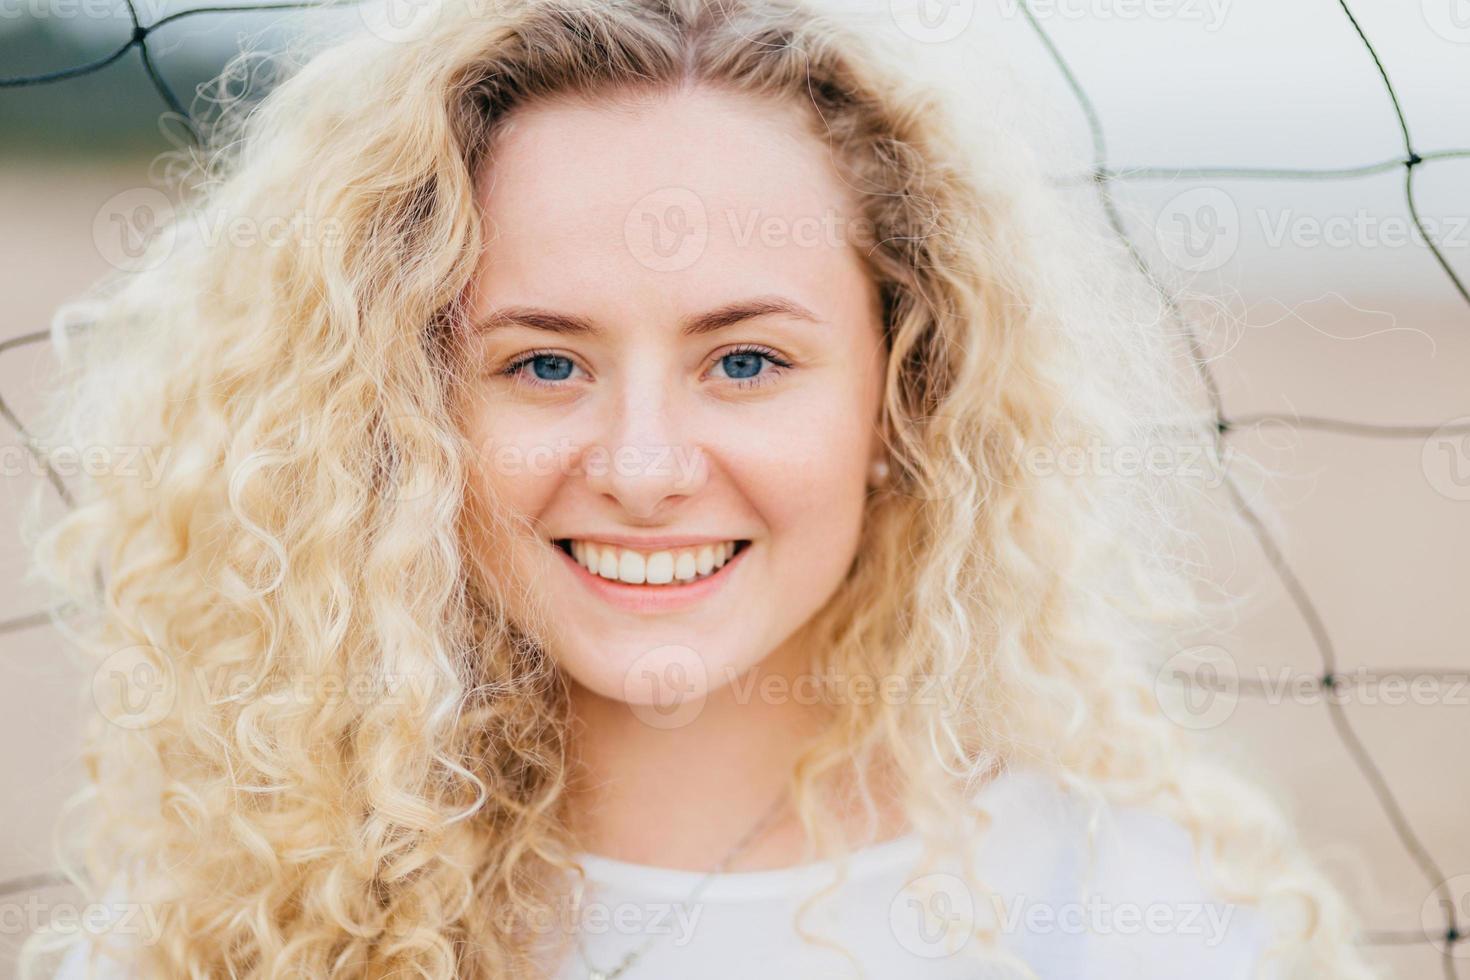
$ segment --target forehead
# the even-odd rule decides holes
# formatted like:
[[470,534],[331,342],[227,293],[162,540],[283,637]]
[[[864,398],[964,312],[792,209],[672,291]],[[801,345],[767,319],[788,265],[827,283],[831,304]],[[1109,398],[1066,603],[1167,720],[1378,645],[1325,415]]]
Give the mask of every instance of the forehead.
[[834,313],[870,300],[868,276],[859,254],[866,246],[852,194],[838,176],[825,143],[814,135],[801,107],[777,105],[734,94],[697,90],[676,95],[642,98],[637,104],[593,105],[558,103],[519,110],[501,133],[478,188],[488,241],[474,285],[478,306],[493,302],[541,302],[616,316],[619,303],[661,308],[675,315],[741,294],[781,292]]

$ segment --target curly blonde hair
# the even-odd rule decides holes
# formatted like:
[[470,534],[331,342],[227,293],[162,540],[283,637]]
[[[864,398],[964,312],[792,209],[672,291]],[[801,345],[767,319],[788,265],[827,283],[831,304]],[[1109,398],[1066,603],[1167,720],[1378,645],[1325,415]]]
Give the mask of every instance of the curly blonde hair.
[[[911,823],[931,842],[970,847],[956,820],[977,786],[1007,766],[1037,767],[1090,797],[1153,806],[1187,827],[1221,894],[1277,911],[1275,956],[1296,976],[1368,977],[1348,905],[1306,855],[1269,795],[1200,755],[1159,707],[1151,666],[1203,612],[1175,509],[1196,490],[1175,472],[1117,481],[1100,471],[1040,472],[1032,448],[1213,446],[1214,422],[1179,369],[1189,340],[1119,246],[1071,215],[1015,133],[974,118],[961,127],[941,91],[909,80],[895,50],[793,0],[487,0],[439,7],[412,36],[355,35],[305,59],[258,104],[230,104],[178,181],[187,191],[165,253],[106,290],[87,329],[67,337],[51,423],[58,443],[151,445],[169,453],[157,485],[100,473],[37,542],[37,560],[74,614],[63,625],[95,666],[124,657],[167,680],[167,704],[144,724],[122,726],[104,702],[86,731],[85,829],[63,849],[63,867],[85,891],[126,879],[128,900],[168,909],[157,941],[129,949],[145,976],[521,977],[537,975],[534,922],[553,900],[554,871],[575,867],[576,842],[566,829],[568,696],[555,664],[505,615],[503,598],[473,570],[466,544],[468,451],[454,420],[455,331],[484,230],[472,188],[501,124],[516,110],[549,99],[603,100],[703,86],[801,106],[876,233],[863,257],[881,291],[888,356],[881,427],[895,467],[891,486],[870,498],[862,545],[847,580],[802,631],[823,676],[895,678],[912,691],[941,678],[945,709],[914,699],[832,699],[826,725],[790,776],[802,824],[827,855],[851,850],[826,808],[838,776],[877,759],[892,764]],[[323,217],[333,235],[219,245],[198,233],[209,214],[259,223]],[[341,696],[365,678],[370,697]]]

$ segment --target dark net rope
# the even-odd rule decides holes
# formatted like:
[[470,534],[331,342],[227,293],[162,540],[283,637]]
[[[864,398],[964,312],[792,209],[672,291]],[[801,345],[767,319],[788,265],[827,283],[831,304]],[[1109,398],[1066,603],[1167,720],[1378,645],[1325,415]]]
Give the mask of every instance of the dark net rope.
[[[1092,142],[1091,171],[1053,181],[1060,186],[1092,183],[1111,228],[1141,272],[1162,297],[1172,318],[1188,339],[1192,363],[1215,416],[1215,451],[1221,459],[1229,433],[1267,422],[1364,438],[1421,439],[1434,434],[1470,434],[1470,426],[1382,425],[1322,417],[1263,413],[1231,417],[1225,412],[1218,386],[1194,330],[1180,309],[1174,295],[1154,273],[1126,231],[1114,201],[1112,183],[1125,181],[1229,178],[1302,181],[1344,180],[1404,169],[1404,195],[1411,218],[1431,254],[1463,300],[1470,305],[1470,294],[1422,223],[1414,191],[1415,168],[1429,161],[1470,157],[1470,149],[1417,153],[1391,77],[1345,0],[1337,2],[1367,51],[1389,98],[1402,135],[1403,157],[1350,168],[1110,168],[1102,123],[1083,86],[1026,1],[1019,6],[1085,115]],[[1441,960],[1445,978],[1459,980],[1452,949],[1470,936],[1461,926],[1445,874],[1422,842],[1382,773],[1353,728],[1338,698],[1322,697],[1336,733],[1407,853],[1433,888],[1444,913],[1443,931],[1435,936],[1413,931],[1367,930],[1359,938],[1366,945],[1397,946],[1442,941]],[[132,0],[124,0],[132,26],[130,39],[105,56],[86,63],[39,74],[0,78],[0,89],[58,82],[98,71],[136,49],[147,76],[167,107],[182,121],[192,142],[199,143],[199,128],[156,67],[148,46],[149,35],[171,22],[200,14],[268,10],[313,9],[324,5],[312,2],[198,7],[179,11],[144,26]],[[1322,668],[1315,688],[1327,696],[1340,691],[1352,681],[1340,673],[1335,645],[1311,597],[1287,561],[1280,546],[1227,470],[1224,482],[1230,500],[1252,532],[1313,638]],[[60,872],[45,872],[0,882],[0,896],[68,883]],[[0,621],[0,635],[38,627],[52,622],[50,611]],[[0,352],[48,341],[50,332],[42,330],[0,341]],[[69,507],[74,499],[44,455],[37,458],[54,490]],[[0,413],[31,449],[35,446],[25,426],[0,395]],[[1414,674],[1447,682],[1464,679],[1468,672],[1432,667]],[[1264,686],[1237,678],[1234,689],[1244,696],[1265,696]],[[1369,678],[1395,673],[1366,671],[1355,676]]]

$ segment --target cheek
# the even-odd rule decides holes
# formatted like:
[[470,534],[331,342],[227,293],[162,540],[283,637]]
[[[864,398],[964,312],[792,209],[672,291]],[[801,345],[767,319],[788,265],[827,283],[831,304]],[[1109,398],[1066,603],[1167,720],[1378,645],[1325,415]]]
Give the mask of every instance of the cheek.
[[563,477],[566,464],[564,451],[558,452],[555,436],[534,418],[518,417],[513,413],[486,409],[477,413],[466,429],[470,455],[469,477],[471,490],[480,506],[486,506],[495,501],[513,515],[533,516],[539,513]]
[[797,403],[788,400],[778,415],[744,427],[738,449],[727,444],[724,459],[733,482],[759,512],[772,544],[782,558],[777,570],[790,569],[793,578],[828,580],[843,573],[856,546],[865,507],[867,470],[872,443],[872,424],[865,409],[843,393],[828,392]]
[[538,531],[525,525],[543,514],[562,480],[559,458],[551,451],[552,442],[525,420],[482,409],[464,422],[463,432],[468,446],[464,539],[473,561],[503,600],[519,607],[523,591],[517,583],[535,582],[546,559]]
[[769,414],[742,420],[740,439],[724,439],[734,478],[741,480],[740,474],[759,473],[767,492],[789,500],[786,508],[819,508],[856,495],[860,501],[872,442],[873,414],[855,389],[830,387],[809,390],[773,405]]

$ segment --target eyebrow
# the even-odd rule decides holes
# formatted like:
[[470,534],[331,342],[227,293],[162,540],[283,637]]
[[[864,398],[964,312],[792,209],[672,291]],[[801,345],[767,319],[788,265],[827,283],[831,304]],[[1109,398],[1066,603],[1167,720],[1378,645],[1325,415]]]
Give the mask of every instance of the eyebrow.
[[[764,296],[728,303],[709,311],[683,318],[680,334],[691,337],[705,335],[746,320],[766,315],[784,315],[817,323],[824,322],[802,304],[781,296]],[[535,307],[511,306],[494,310],[476,323],[472,332],[481,334],[509,326],[518,325],[568,336],[587,336],[599,334],[601,330],[589,319]]]

